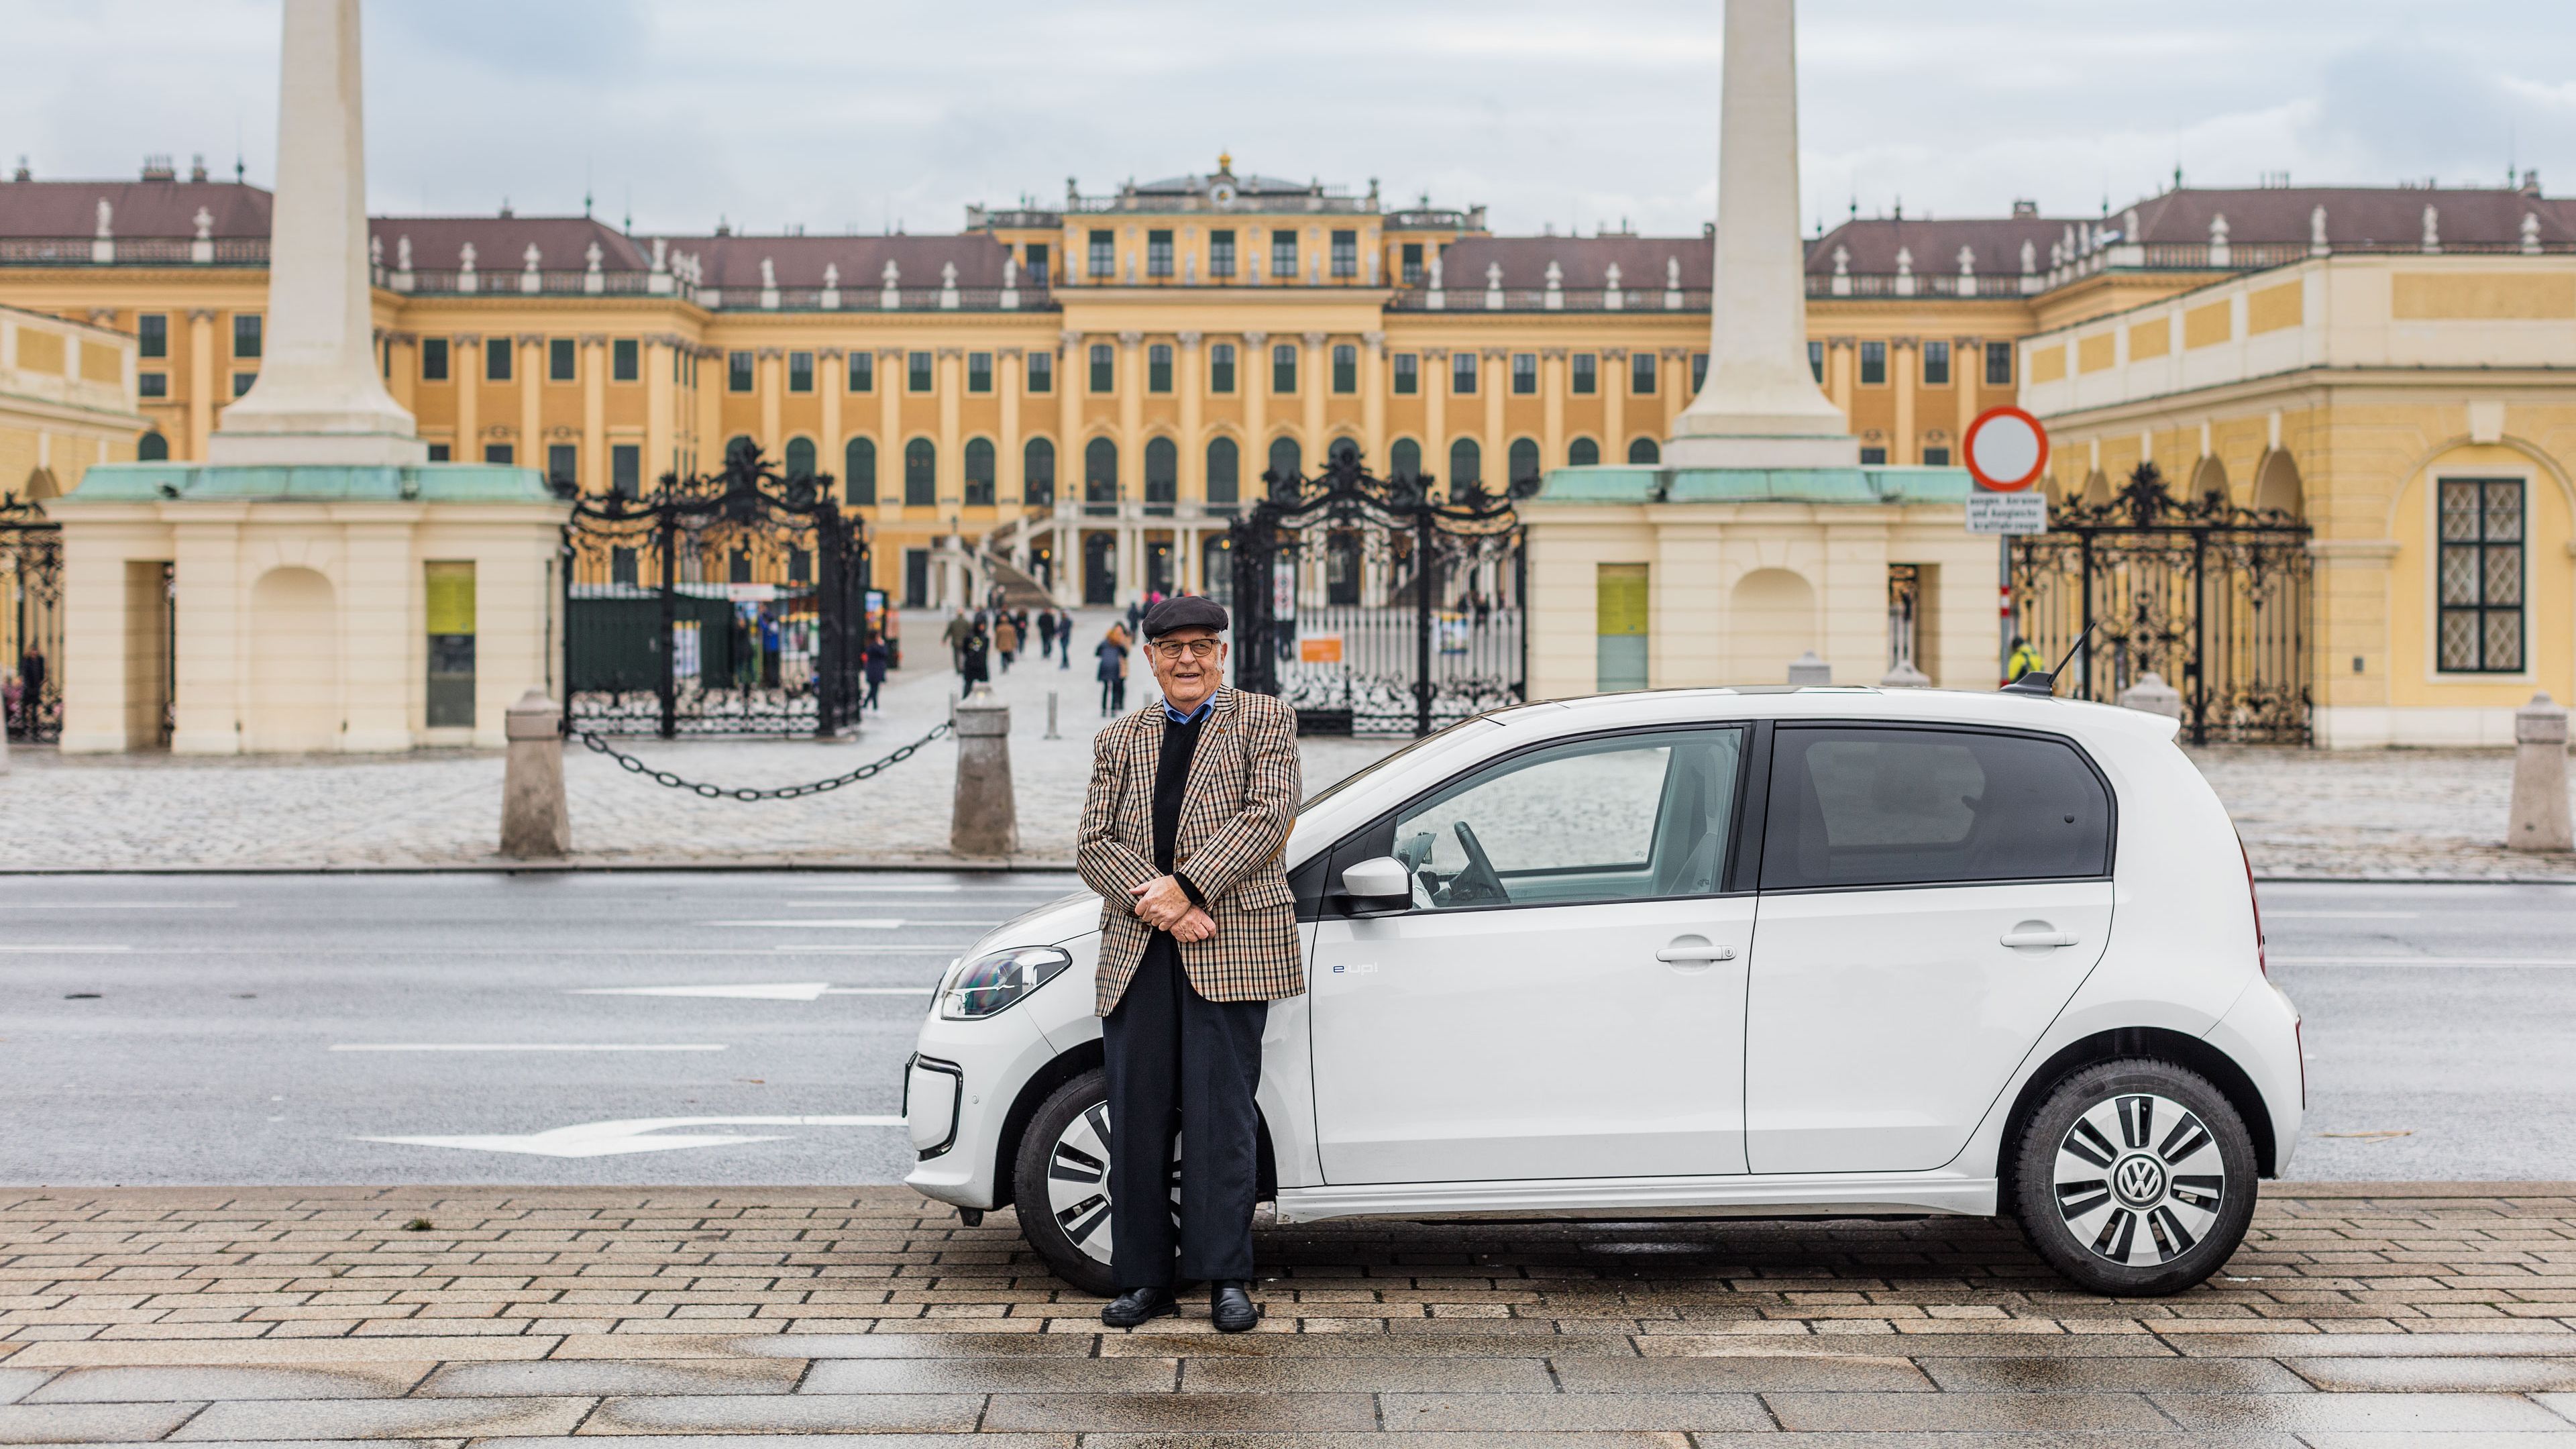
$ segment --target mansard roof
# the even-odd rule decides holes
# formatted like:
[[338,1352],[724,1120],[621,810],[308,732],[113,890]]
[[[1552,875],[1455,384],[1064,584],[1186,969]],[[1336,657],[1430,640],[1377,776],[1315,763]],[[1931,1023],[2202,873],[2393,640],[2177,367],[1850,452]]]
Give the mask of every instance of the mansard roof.
[[114,236],[140,238],[194,238],[198,210],[209,213],[211,236],[220,238],[269,236],[271,193],[262,188],[234,182],[0,180],[0,237],[95,237],[98,203],[104,199],[110,206],[110,228]]
[[1442,282],[1447,290],[1482,290],[1487,284],[1489,266],[1500,266],[1500,285],[1506,289],[1543,289],[1550,262],[1558,264],[1562,288],[1587,290],[1605,287],[1609,265],[1619,266],[1621,287],[1626,290],[1657,290],[1666,286],[1671,263],[1678,261],[1681,286],[1686,289],[1708,289],[1713,266],[1712,244],[1706,236],[1666,237],[1607,235],[1588,237],[1512,237],[1468,235],[1448,244],[1442,255]]

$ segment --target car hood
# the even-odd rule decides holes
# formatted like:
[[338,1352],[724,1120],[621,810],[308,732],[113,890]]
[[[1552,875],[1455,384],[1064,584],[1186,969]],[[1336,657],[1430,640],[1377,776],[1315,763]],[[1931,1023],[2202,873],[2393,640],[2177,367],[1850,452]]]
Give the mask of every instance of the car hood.
[[1014,946],[1057,945],[1098,930],[1102,898],[1089,890],[1076,891],[1035,908],[997,926],[976,941],[964,954],[968,959],[990,950]]

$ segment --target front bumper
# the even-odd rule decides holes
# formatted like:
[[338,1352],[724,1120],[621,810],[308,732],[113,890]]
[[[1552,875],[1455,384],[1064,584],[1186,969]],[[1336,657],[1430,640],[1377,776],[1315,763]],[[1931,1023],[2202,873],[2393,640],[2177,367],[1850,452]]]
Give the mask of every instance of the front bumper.
[[1009,1169],[999,1161],[1001,1131],[1021,1087],[1055,1055],[1023,1002],[987,1018],[950,1022],[933,1014],[924,1022],[914,1055],[906,1061],[905,1117],[919,1159],[904,1183],[927,1196],[962,1208],[989,1209],[997,1205],[999,1172]]

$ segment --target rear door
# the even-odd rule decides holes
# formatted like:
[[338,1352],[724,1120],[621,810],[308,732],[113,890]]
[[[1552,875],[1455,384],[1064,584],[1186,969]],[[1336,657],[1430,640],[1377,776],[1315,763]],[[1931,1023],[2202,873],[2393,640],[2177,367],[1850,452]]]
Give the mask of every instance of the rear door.
[[2104,952],[2112,920],[2112,795],[2097,770],[2064,738],[1977,729],[1783,724],[1774,733],[1758,918],[1747,999],[1746,1110],[1748,1159],[1753,1173],[1925,1170],[1954,1158],[2015,1068]]

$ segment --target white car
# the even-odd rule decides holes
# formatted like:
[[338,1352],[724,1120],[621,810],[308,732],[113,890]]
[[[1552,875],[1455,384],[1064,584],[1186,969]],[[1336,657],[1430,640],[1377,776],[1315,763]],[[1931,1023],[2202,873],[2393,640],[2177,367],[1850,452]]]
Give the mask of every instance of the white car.
[[[2285,1168],[2305,1104],[2297,1012],[2266,974],[2250,869],[2223,806],[2158,715],[2026,694],[1777,686],[1620,694],[1507,708],[1434,733],[1305,803],[1285,855],[1305,941],[1308,993],[1270,1007],[1260,1088],[1262,1191],[1284,1223],[1347,1217],[1848,1217],[2010,1214],[2051,1265],[2084,1288],[2115,1294],[2174,1293],[2215,1272],[2242,1239],[2261,1178]],[[1100,902],[1084,892],[997,928],[949,969],[906,1071],[905,1111],[918,1160],[907,1184],[967,1215],[1014,1204],[1029,1243],[1070,1284],[1110,1293],[1105,1091],[1092,983]]]

